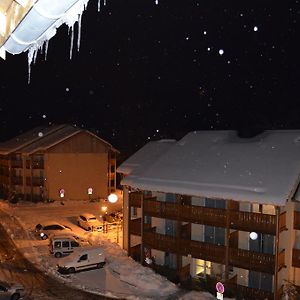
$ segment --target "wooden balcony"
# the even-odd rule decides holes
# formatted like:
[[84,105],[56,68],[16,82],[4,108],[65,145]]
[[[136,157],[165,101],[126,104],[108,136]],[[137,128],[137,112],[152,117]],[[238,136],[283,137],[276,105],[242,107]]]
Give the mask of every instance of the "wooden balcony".
[[142,192],[131,192],[129,195],[129,206],[131,206],[141,208],[141,205],[143,194]]
[[272,300],[274,299],[274,295],[272,292],[266,291],[260,289],[252,288],[240,285],[236,285],[236,289],[239,295],[241,295],[242,299],[249,300]]
[[[189,253],[193,257],[202,259],[218,263],[225,264],[225,259],[226,247],[221,245],[217,245],[209,243],[191,240],[177,239],[174,237],[151,232],[144,232],[144,237],[143,242],[150,247],[156,249],[163,251],[181,254],[187,256]],[[275,269],[275,256],[271,254],[261,253],[241,249],[229,248],[229,264],[233,266],[255,271],[273,274]]]
[[294,229],[299,230],[300,230],[300,211],[294,211]]
[[21,160],[11,160],[11,167],[14,168],[23,168],[23,161]]
[[[157,201],[156,198],[150,198],[144,200],[144,214],[149,216],[183,221],[192,223],[201,224],[219,227],[226,227],[227,219],[228,217],[229,219],[230,228],[233,229],[247,231],[254,231],[262,233],[271,234],[275,235],[276,231],[276,216],[267,214],[239,211],[213,208],[190,205],[180,205],[176,203],[172,203]],[[279,225],[281,230],[285,229],[285,221],[286,213],[281,213],[279,220]]]
[[44,186],[44,178],[42,177],[26,177],[26,185],[29,186]]
[[292,256],[292,266],[295,267],[300,268],[300,249],[293,249]]
[[275,270],[275,255],[257,252],[236,248],[230,248],[229,251],[229,264],[233,266],[238,267],[245,269],[252,270],[259,272],[263,272],[273,274]]
[[33,169],[44,169],[44,160],[27,160],[26,163],[26,168],[28,169],[32,168]]
[[23,183],[23,177],[21,176],[13,176],[11,179],[11,183],[14,185],[22,185]]
[[230,211],[230,228],[239,230],[248,231],[253,231],[263,233],[271,234],[275,235],[276,233],[276,216],[267,214],[249,212],[241,211]]
[[285,249],[283,249],[280,253],[279,251],[278,258],[278,271],[280,270],[284,267],[286,267],[285,262]]
[[130,220],[129,229],[130,234],[132,234],[136,235],[141,236],[141,218],[137,218],[137,219]]

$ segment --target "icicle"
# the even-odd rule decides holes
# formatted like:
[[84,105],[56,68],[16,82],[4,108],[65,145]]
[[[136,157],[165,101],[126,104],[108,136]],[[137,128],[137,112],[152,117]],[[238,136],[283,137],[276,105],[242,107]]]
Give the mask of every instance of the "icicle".
[[101,0],[98,0],[98,12],[100,12],[101,6]]
[[155,0],[155,4],[158,5],[158,0]]
[[104,0],[104,6],[106,6],[106,0]]
[[47,56],[48,50],[49,41],[48,39],[45,43],[45,62],[47,60]]
[[72,58],[73,42],[74,38],[74,26],[73,24],[70,28],[71,32],[71,39],[70,43],[71,41],[70,46],[70,61]]
[[80,14],[78,20],[78,27],[77,42],[77,51],[79,52],[80,47],[81,33],[81,28],[82,14]]

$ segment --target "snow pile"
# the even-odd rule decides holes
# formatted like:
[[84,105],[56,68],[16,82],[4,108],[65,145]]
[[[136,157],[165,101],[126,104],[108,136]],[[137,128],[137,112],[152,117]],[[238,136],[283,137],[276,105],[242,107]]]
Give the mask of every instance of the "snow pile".
[[175,293],[179,290],[176,285],[169,281],[164,277],[160,275],[155,273],[152,269],[144,267],[140,264],[136,262],[131,258],[127,256],[127,253],[116,244],[110,242],[104,238],[100,236],[95,236],[91,234],[91,238],[88,240],[93,244],[99,244],[103,248],[106,258],[106,259],[109,264],[109,268],[119,275],[121,280],[141,290],[154,296],[158,291],[160,296],[166,296]]

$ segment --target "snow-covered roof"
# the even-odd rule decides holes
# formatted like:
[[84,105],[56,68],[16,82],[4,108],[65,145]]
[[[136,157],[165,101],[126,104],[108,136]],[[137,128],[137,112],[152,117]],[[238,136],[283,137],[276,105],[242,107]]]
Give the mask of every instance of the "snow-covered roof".
[[129,158],[117,168],[117,172],[125,174],[129,174],[133,172],[133,171],[137,172],[140,166],[144,169],[150,164],[151,164],[170,148],[177,140],[164,139],[166,140],[160,140],[156,142],[152,141],[148,143]]
[[111,150],[115,152],[119,152],[113,146],[104,140],[90,132],[74,126],[66,124],[61,125],[57,125],[49,127],[39,127],[35,128],[16,137],[6,142],[0,143],[0,154],[8,154],[14,152],[19,152],[24,153],[31,154],[38,151],[42,151],[46,150],[55,145],[81,132],[85,132],[93,136],[105,144]]
[[[230,199],[238,201],[246,201],[264,204],[285,205],[286,201],[293,196],[298,185],[300,172],[300,130],[270,130],[252,138],[239,138],[235,131],[197,131],[189,133],[179,141],[171,144],[157,155],[147,156],[148,152],[141,149],[139,155],[134,155],[124,162],[124,167],[129,161],[131,165],[138,165],[137,169],[131,169],[128,176],[123,180],[121,184],[144,190],[156,191],[220,199]],[[148,144],[143,148],[147,150]],[[142,155],[145,155],[144,161]]]

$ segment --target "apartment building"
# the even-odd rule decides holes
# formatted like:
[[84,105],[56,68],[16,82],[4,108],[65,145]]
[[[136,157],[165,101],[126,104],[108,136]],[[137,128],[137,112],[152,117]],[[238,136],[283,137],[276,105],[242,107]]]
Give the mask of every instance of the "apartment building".
[[191,132],[180,140],[162,140],[148,143],[120,166],[117,171],[122,174],[124,210],[124,247],[129,255],[143,263],[149,258],[155,258],[156,265],[162,265],[174,270],[179,275],[188,273],[192,277],[208,278],[223,282],[226,290],[233,290],[237,299],[280,299],[286,279],[296,286],[300,286],[300,195],[298,190],[300,170],[300,130],[282,130],[280,131],[267,131],[255,137],[246,139],[239,138],[235,131],[205,131]]
[[0,143],[0,190],[2,198],[7,199],[13,196],[22,199],[33,201],[62,200],[79,200],[99,198],[105,198],[112,192],[116,191],[116,156],[118,151],[110,144],[91,132],[74,126],[64,124],[47,127],[37,127],[14,138],[6,142]]

